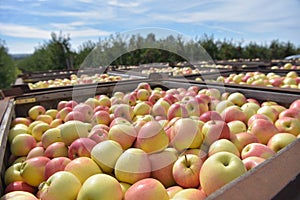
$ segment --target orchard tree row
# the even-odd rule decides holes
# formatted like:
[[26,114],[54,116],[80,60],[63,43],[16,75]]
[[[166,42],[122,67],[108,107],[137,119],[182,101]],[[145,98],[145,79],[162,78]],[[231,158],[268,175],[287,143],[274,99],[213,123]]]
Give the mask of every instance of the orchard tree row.
[[14,80],[16,76],[16,68],[24,72],[29,71],[40,71],[62,69],[68,69],[84,67],[94,67],[110,65],[134,65],[157,62],[178,62],[187,60],[190,61],[207,61],[211,59],[218,60],[238,59],[239,58],[251,59],[258,58],[268,61],[272,59],[282,59],[287,56],[300,53],[300,48],[289,42],[281,42],[277,40],[273,40],[270,44],[259,44],[252,42],[246,44],[242,41],[237,42],[233,40],[226,39],[222,40],[215,39],[213,35],[209,36],[205,35],[187,41],[181,35],[175,36],[171,35],[164,38],[158,38],[151,33],[146,36],[134,35],[127,36],[119,34],[112,35],[103,39],[101,38],[97,41],[89,41],[82,43],[76,51],[71,45],[71,38],[61,32],[59,34],[51,33],[51,39],[36,47],[34,53],[30,56],[23,59],[13,60],[10,57],[4,41],[0,41],[0,76],[1,82],[0,88],[8,87]]

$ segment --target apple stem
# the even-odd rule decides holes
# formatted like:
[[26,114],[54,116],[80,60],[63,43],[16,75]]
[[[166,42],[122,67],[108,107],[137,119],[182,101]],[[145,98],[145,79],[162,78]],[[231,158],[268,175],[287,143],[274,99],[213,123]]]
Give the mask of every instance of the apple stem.
[[184,158],[185,156],[185,161],[187,165],[187,167],[190,167],[190,164],[187,158],[187,155],[185,153]]

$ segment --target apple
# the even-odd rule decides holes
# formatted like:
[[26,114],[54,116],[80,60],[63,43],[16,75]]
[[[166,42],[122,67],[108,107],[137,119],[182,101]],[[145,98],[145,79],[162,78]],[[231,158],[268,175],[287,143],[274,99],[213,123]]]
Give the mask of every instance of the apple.
[[245,113],[244,113],[240,107],[234,105],[232,106],[227,107],[222,111],[221,116],[224,121],[228,123],[228,122],[232,121],[237,120],[244,122],[246,122],[247,117]]
[[177,149],[178,151],[182,151],[189,148],[199,148],[202,143],[203,139],[203,135],[201,131],[202,123],[201,121],[188,118],[179,118],[178,121],[177,119],[171,129],[170,138],[170,142],[171,146]]
[[245,173],[247,170],[242,161],[240,158],[233,154],[228,152],[219,152],[215,154],[214,154],[206,159],[203,164],[200,171],[200,184],[203,190],[207,196],[208,196],[226,184],[232,181]]
[[205,122],[202,128],[202,132],[204,136],[204,141],[202,142],[206,145],[209,145],[213,143],[215,141],[219,139],[230,139],[230,130],[228,126],[224,121],[218,120],[213,120]]
[[92,123],[96,125],[97,124],[102,124],[109,125],[111,121],[110,115],[107,111],[101,110],[99,111],[98,111],[93,114]]
[[46,180],[52,175],[55,173],[59,171],[64,171],[65,167],[71,160],[69,158],[65,157],[56,157],[47,162],[46,166],[45,167],[45,173],[44,175]]
[[36,121],[42,121],[48,124],[50,124],[53,120],[52,116],[45,114],[40,114],[42,115],[38,115],[36,119]]
[[9,184],[5,187],[4,194],[14,191],[25,191],[30,193],[33,194],[36,192],[36,188],[30,185],[23,181],[16,181],[14,182],[13,182]]
[[74,159],[80,157],[90,157],[91,153],[91,152],[93,148],[97,143],[93,140],[89,138],[79,138],[72,142],[68,149],[68,156],[70,159]]
[[117,142],[112,140],[106,140],[95,145],[91,152],[91,158],[99,165],[103,172],[107,173],[109,174],[113,172],[116,162],[123,152],[122,146]]
[[103,94],[99,96],[98,99],[99,104],[102,106],[110,107],[111,105],[111,101],[109,97],[105,95],[103,95]]
[[168,110],[170,106],[170,104],[165,100],[161,98],[162,99],[160,99],[155,103],[154,104],[152,107],[151,114],[154,116],[167,116]]
[[77,196],[81,188],[81,184],[77,177],[71,173],[67,171],[60,171],[55,173],[39,186],[39,193],[40,199],[47,200],[57,199],[72,200],[76,199]]
[[80,121],[85,122],[85,116],[83,115],[84,114],[78,111],[72,110],[71,112],[67,113],[67,114],[64,119],[64,122],[75,120],[76,120]]
[[124,103],[125,103],[131,106],[135,106],[137,102],[137,100],[136,93],[132,92],[133,93],[129,93],[125,94],[123,99]]
[[148,200],[157,200],[155,199],[164,200],[169,200],[169,197],[167,191],[163,185],[157,180],[153,178],[146,178],[141,180],[140,180],[135,183],[126,191],[124,200],[129,200],[141,199]]
[[142,83],[139,83],[136,89],[144,89],[150,92],[151,91],[151,87],[149,83],[145,82],[140,82]]
[[50,130],[50,125],[44,122],[43,122],[41,123],[40,123],[33,127],[32,131],[31,132],[32,136],[38,141],[41,141],[42,136],[46,130],[47,131],[49,128]]
[[188,112],[184,104],[182,104],[177,102],[171,105],[170,106],[167,113],[167,119],[170,120],[176,117],[179,117],[184,118],[189,116]]
[[13,127],[18,124],[22,124],[28,127],[32,121],[28,118],[24,117],[14,117],[16,118],[12,119],[11,123],[11,127]]
[[92,176],[91,176],[83,183],[77,196],[77,200],[88,200],[86,199],[93,200],[99,200],[97,199],[105,200],[109,200],[113,199],[118,200],[122,200],[122,189],[120,183],[113,177],[109,175],[105,174],[96,174]]
[[277,153],[265,144],[257,143],[251,143],[247,145],[243,148],[243,149],[241,153],[241,158],[244,159],[251,156],[255,156],[260,157],[266,159],[270,158],[271,157]]
[[230,94],[229,95],[227,99],[228,100],[232,102],[234,104],[240,107],[247,102],[247,100],[245,96],[243,96],[245,95],[239,92],[235,92]]
[[135,116],[140,115],[146,115],[151,113],[151,106],[147,103],[144,101],[140,102],[138,102],[134,107],[133,111]]
[[19,162],[15,163],[10,166],[5,170],[4,177],[4,181],[5,185],[9,185],[11,183],[18,181],[23,181],[23,179],[20,172],[21,172],[21,170],[22,162]]
[[39,115],[45,114],[46,110],[43,106],[39,105],[36,105],[32,107],[28,110],[28,115],[32,120],[36,120]]
[[257,114],[261,114],[265,115],[270,118],[272,122],[275,122],[277,119],[279,114],[276,109],[270,106],[263,106],[257,110]]
[[45,114],[51,116],[52,119],[55,119],[58,112],[58,110],[56,109],[49,109],[47,110],[46,110]]
[[271,121],[263,119],[255,119],[250,126],[249,128],[248,126],[248,132],[250,132],[252,134],[256,135],[260,143],[265,144],[267,144],[268,140],[274,135],[278,133],[279,131],[276,127]]
[[126,198],[125,197],[125,194],[127,190],[128,190],[131,185],[131,184],[123,182],[120,182],[121,187],[122,191],[122,199]]
[[79,111],[84,117],[84,122],[91,122],[91,120],[93,116],[93,108],[89,105],[85,103],[80,103],[74,107],[73,110],[74,111]]
[[68,113],[70,113],[73,109],[70,107],[65,107],[60,110],[58,112],[56,116],[56,119],[60,119],[64,121]]
[[34,157],[40,156],[44,156],[45,155],[45,151],[44,147],[39,146],[35,146],[37,147],[32,148],[28,153],[26,157],[28,159]]
[[127,104],[117,104],[115,108],[113,113],[115,118],[120,117],[124,118],[129,121],[132,121],[134,115],[133,108]]
[[68,107],[73,109],[74,107],[78,105],[78,102],[74,100],[70,100],[66,102],[65,107]]
[[207,109],[202,111],[202,113],[200,109],[200,104],[198,100],[196,98],[189,96],[185,96],[182,100],[181,102],[183,102],[185,106],[189,116],[198,116],[205,111],[209,110],[208,109],[208,107],[206,104],[207,108]]
[[131,147],[136,139],[137,135],[137,134],[136,130],[134,126],[130,124],[130,125],[124,123],[122,124],[117,124],[111,127],[108,133],[108,138],[117,142],[121,145],[124,150],[125,150]]
[[188,189],[184,189],[179,191],[173,196],[172,200],[193,200],[197,199],[198,200],[202,200],[206,199],[207,196],[206,195],[204,192],[198,189],[192,188],[186,188]]
[[208,155],[209,156],[210,156],[218,152],[220,152],[224,151],[232,153],[239,157],[240,157],[240,153],[236,146],[230,141],[226,139],[220,139],[215,141],[209,146]]
[[94,128],[97,126],[94,126],[88,136],[88,138],[90,138],[91,139],[97,143],[99,143],[103,141],[108,140],[108,131],[106,129],[102,128]]
[[187,155],[180,156],[174,163],[172,171],[175,182],[180,186],[184,188],[189,188],[193,187],[194,188],[199,186],[199,174],[203,163],[199,156],[192,154],[185,154]]
[[133,184],[138,181],[145,178],[149,178],[151,174],[151,163],[148,157],[147,152],[146,154],[143,150],[136,148],[130,148],[126,150],[125,150],[118,159],[115,165],[115,176],[119,181],[126,182],[130,184]]
[[267,159],[255,156],[252,156],[248,157],[242,160],[247,170],[248,171],[254,168],[266,160]]
[[15,125],[11,128],[10,129],[8,135],[8,141],[11,143],[14,137],[19,134],[29,134],[28,129],[30,128],[26,125],[22,124],[17,124]]
[[13,155],[18,156],[27,156],[28,153],[35,147],[36,147],[36,142],[35,138],[31,135],[27,134],[17,134],[13,139],[10,145],[10,150]]
[[92,125],[88,123],[86,123],[79,121],[75,120],[73,121],[69,121],[57,127],[60,129],[60,133],[62,140],[67,146],[72,145],[70,144],[78,138],[87,137],[92,127]]
[[279,132],[283,132],[290,133],[296,136],[300,133],[300,120],[296,119],[297,118],[287,117],[282,117],[277,120],[276,119],[275,125]]
[[144,101],[148,100],[149,96],[150,96],[150,92],[146,89],[138,89],[137,92],[136,96],[138,100]]
[[255,114],[253,115],[249,118],[247,124],[249,128],[250,126],[255,119],[262,119],[269,120],[271,123],[271,119],[265,115],[261,114]]
[[72,160],[65,166],[64,171],[67,171],[73,173],[78,179],[81,183],[82,185],[86,179],[95,174],[103,173],[102,172],[102,171],[95,161],[94,162],[91,158],[85,157],[79,157]]
[[252,134],[248,132],[242,132],[234,135],[236,136],[236,137],[230,140],[235,144],[235,145],[239,151],[240,153],[244,147],[248,144],[251,143],[259,143],[259,141],[256,135]]
[[[110,128],[116,125],[117,124],[121,124],[132,125],[132,123],[126,119],[122,117],[117,117],[113,119],[110,124],[109,127]],[[110,129],[106,130],[109,131],[109,130]]]
[[245,123],[241,121],[237,120],[233,120],[233,121],[227,123],[227,124],[229,128],[231,133],[235,134],[247,131],[247,127]]
[[45,149],[45,151],[44,155],[49,158],[51,159],[57,157],[67,157],[68,155],[68,148],[65,144],[64,142],[55,142],[51,144]]
[[162,99],[162,96],[159,92],[157,93],[152,92],[149,97],[148,100],[150,102],[154,105],[161,97]]
[[38,185],[44,181],[45,181],[44,172],[45,174],[45,167],[48,161],[50,161],[51,160],[47,157],[43,156],[37,156],[39,157],[34,157],[26,160],[26,161],[22,163],[20,171],[20,174],[24,181],[28,184],[35,187],[40,186]]
[[175,180],[174,180],[172,172],[173,166],[178,157],[176,149],[171,148],[167,148],[161,152],[149,154],[149,159],[151,163],[151,177],[156,179],[160,181],[165,187],[169,187],[170,186],[175,185]]
[[298,99],[294,101],[290,104],[289,109],[294,109],[299,110],[300,108],[300,99]]
[[66,107],[66,104],[69,102],[65,100],[61,100],[63,101],[59,101],[57,105],[57,108],[55,108],[59,111]]
[[50,128],[55,128],[64,122],[62,119],[54,119],[50,124]]
[[223,120],[221,116],[218,112],[214,111],[208,111],[200,115],[199,120],[204,121],[202,122],[206,122],[212,120]]
[[163,150],[168,146],[169,142],[169,140],[167,135],[162,126],[159,122],[155,121],[149,121],[142,126],[138,133],[134,146],[141,149],[147,153],[154,153],[159,152]]
[[278,118],[281,119],[279,118],[288,117],[295,118],[299,120],[300,120],[300,113],[298,109],[287,109],[281,112],[280,113]]
[[183,190],[183,188],[177,185],[173,185],[175,186],[171,186],[167,188],[166,189],[170,199],[172,199],[176,193],[177,193],[182,190]]
[[25,191],[14,191],[10,192],[4,195],[0,198],[0,200],[38,200],[32,193]]
[[88,105],[92,108],[94,109],[95,107],[100,106],[100,103],[98,99],[93,97],[90,97],[83,102]]
[[61,134],[60,133],[60,129],[58,128],[51,128],[47,130],[43,133],[43,134],[41,138],[41,141],[44,148],[46,148],[51,144],[55,142],[62,142]]
[[232,101],[228,100],[223,100],[221,101],[216,105],[215,110],[217,113],[222,113],[222,111],[226,108],[230,106],[235,105]]
[[298,138],[294,135],[289,133],[278,133],[276,134],[270,138],[267,144],[267,146],[273,150],[273,151],[277,152],[279,151],[297,139]]

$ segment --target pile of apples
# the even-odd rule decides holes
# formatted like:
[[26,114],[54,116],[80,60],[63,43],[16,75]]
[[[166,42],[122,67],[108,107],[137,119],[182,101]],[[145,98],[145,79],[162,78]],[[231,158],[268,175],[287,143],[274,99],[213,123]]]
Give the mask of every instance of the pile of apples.
[[4,175],[5,193],[0,199],[45,200],[88,200],[104,199],[112,200],[135,200],[204,199],[218,189],[269,159],[286,146],[300,137],[300,99],[285,107],[273,101],[259,102],[253,98],[247,98],[241,92],[229,93],[212,88],[200,88],[196,86],[164,90],[160,88],[151,88],[148,83],[142,82],[132,91],[127,93],[115,92],[110,97],[103,94],[87,99],[83,102],[72,100],[59,102],[56,108],[47,109],[40,105],[32,106],[25,117],[18,116],[12,120],[8,138],[11,155]]
[[287,70],[296,69],[300,69],[300,66],[294,65],[291,63],[287,63],[282,66],[279,66],[275,65],[270,68],[272,69],[289,69]]
[[174,76],[190,75],[194,74],[198,74],[206,72],[212,72],[219,71],[216,69],[206,69],[204,70],[196,68],[194,69],[190,67],[174,67],[156,68],[153,67],[149,69],[145,69],[141,71],[142,74],[146,74],[148,75],[152,73],[170,73]]
[[[220,82],[228,84],[244,84],[256,86],[277,87],[283,88],[300,89],[300,78],[297,73],[298,72],[292,71],[288,72],[287,74],[283,76],[275,73],[274,72],[270,72],[266,74],[262,72],[256,71],[257,72],[236,73],[230,74],[230,75],[226,77],[221,75],[215,80],[207,80],[205,81]],[[202,79],[198,78],[194,79],[197,81],[202,81]]]
[[116,76],[107,74],[98,74],[90,75],[84,74],[79,77],[75,74],[71,74],[73,75],[70,75],[70,79],[66,78],[62,79],[47,80],[43,81],[39,81],[35,83],[28,83],[28,85],[31,90],[45,88],[51,88],[56,87],[69,86],[83,84],[89,84],[105,82],[118,81],[122,80],[124,79],[120,76]]

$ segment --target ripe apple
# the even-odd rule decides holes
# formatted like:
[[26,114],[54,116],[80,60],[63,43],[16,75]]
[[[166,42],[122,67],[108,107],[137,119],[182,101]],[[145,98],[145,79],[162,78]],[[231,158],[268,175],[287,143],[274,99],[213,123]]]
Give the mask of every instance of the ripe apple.
[[50,109],[46,110],[45,114],[51,116],[53,120],[54,119],[55,119],[58,112],[58,110],[56,109]]
[[228,123],[228,122],[232,121],[237,120],[244,122],[246,122],[247,117],[245,113],[244,113],[240,107],[233,105],[234,106],[230,106],[226,108],[222,111],[221,116],[224,121]]
[[60,119],[64,121],[68,113],[70,113],[73,109],[70,107],[65,107],[60,110],[58,112],[56,116],[56,119]]
[[129,200],[139,199],[150,200],[160,199],[161,200],[169,200],[169,197],[167,192],[165,188],[162,184],[162,183],[157,180],[153,178],[147,178],[140,180],[135,183],[126,191],[124,199]]
[[217,113],[222,113],[222,111],[226,108],[230,106],[235,105],[232,101],[228,100],[223,100],[221,101],[216,105],[215,110]]
[[226,184],[237,178],[245,173],[247,170],[242,161],[240,158],[233,154],[228,152],[219,152],[215,154],[214,154],[206,159],[203,164],[200,171],[200,184],[203,190],[207,196],[208,196]]
[[171,129],[170,140],[170,144],[179,151],[182,151],[189,148],[199,148],[201,145],[203,141],[203,135],[201,131],[201,125],[202,127],[201,121],[188,118],[181,118],[177,120],[176,120],[174,124]]
[[45,174],[45,167],[48,161],[50,161],[51,160],[47,157],[43,156],[38,156],[40,157],[35,157],[28,159],[24,162],[22,163],[20,171],[20,174],[24,181],[28,184],[35,187],[40,186],[38,185],[44,181],[45,181],[44,172]]
[[15,117],[11,122],[11,127],[13,127],[18,124],[22,124],[28,127],[32,121],[31,122],[30,118],[22,117]]
[[88,138],[89,138],[96,142],[97,143],[99,143],[103,141],[108,140],[108,131],[105,129],[100,127],[98,128],[95,126],[94,126],[88,136]]
[[80,157],[90,157],[91,153],[91,152],[93,148],[97,143],[93,140],[89,138],[79,138],[72,142],[68,149],[68,156],[70,159],[74,159]]
[[57,157],[67,157],[68,155],[68,148],[65,144],[64,142],[55,142],[51,144],[45,149],[45,153],[44,155],[49,158],[51,159]]
[[28,115],[32,120],[36,120],[39,115],[44,114],[45,114],[46,110],[43,106],[39,105],[36,105],[32,107],[28,110]]
[[111,127],[108,133],[108,138],[117,142],[121,145],[124,150],[130,148],[136,139],[137,135],[136,129],[135,129],[133,125],[129,124],[129,125],[124,123],[122,124],[117,124]]
[[194,188],[187,188],[182,190],[181,190],[176,193],[173,197],[172,200],[193,200],[197,199],[198,200],[202,200],[206,199],[207,196],[206,195],[204,192],[198,189]]
[[154,104],[152,108],[151,113],[154,116],[167,116],[168,110],[170,106],[170,104],[165,100],[161,98],[162,99],[160,99]]
[[250,132],[252,134],[256,135],[260,143],[265,144],[267,144],[268,140],[274,135],[278,133],[279,131],[276,127],[271,121],[263,119],[255,119],[250,126],[249,128],[248,126],[248,132]]
[[270,118],[263,114],[255,114],[249,118],[247,123],[248,127],[250,127],[254,120],[257,119],[261,119],[270,120],[268,121],[272,122]]
[[247,145],[243,148],[243,149],[241,153],[241,158],[244,159],[248,157],[253,156],[261,157],[265,159],[267,159],[271,157],[277,153],[265,144],[257,143],[251,143]]
[[276,152],[280,151],[282,149],[297,139],[298,138],[294,135],[289,133],[278,133],[276,134],[270,138],[267,144],[267,146],[271,149]]
[[276,109],[270,106],[263,106],[257,110],[257,114],[261,114],[265,115],[270,118],[272,122],[275,122],[277,119],[279,114]]
[[170,106],[167,113],[167,119],[170,120],[176,117],[178,117],[185,118],[189,116],[188,112],[184,104],[178,103],[178,102],[171,105]]
[[13,182],[9,184],[5,187],[4,194],[14,191],[25,191],[30,193],[33,194],[36,192],[36,188],[30,185],[23,181],[16,181],[14,182]]
[[120,144],[117,142],[113,140],[106,140],[95,145],[91,152],[91,158],[99,165],[103,172],[107,173],[109,174],[113,172],[115,165],[118,159],[123,152],[123,150]]
[[67,113],[67,114],[64,119],[64,122],[75,120],[85,122],[85,116],[83,115],[84,114],[78,111],[72,110],[71,112]]
[[5,170],[4,177],[4,181],[5,185],[9,185],[11,183],[18,181],[23,181],[23,179],[21,175],[21,170],[22,162],[18,162],[16,163],[15,163],[10,166]]
[[95,174],[103,173],[102,172],[102,171],[95,161],[94,162],[91,158],[85,157],[79,157],[72,160],[65,166],[64,172],[65,171],[67,171],[73,173],[78,179],[81,183],[82,185],[86,179]]
[[218,120],[213,120],[205,122],[202,128],[202,132],[204,136],[204,140],[203,143],[207,145],[209,145],[213,143],[215,141],[219,139],[230,139],[230,130],[228,126],[224,121]]
[[59,111],[63,109],[65,106],[66,108],[66,103],[68,103],[68,101],[64,100],[60,101],[59,101],[57,105],[57,110]]
[[140,115],[146,115],[151,113],[151,106],[147,103],[144,101],[140,102],[138,102],[134,107],[133,111],[135,116]]
[[249,157],[248,157],[242,160],[247,170],[248,171],[252,169],[260,164],[266,160],[267,159],[255,156],[251,156]]
[[170,186],[175,185],[175,181],[173,177],[172,170],[174,164],[178,157],[176,149],[171,148],[167,148],[161,152],[149,154],[149,158],[151,163],[151,177],[156,179],[160,181],[165,187],[169,187]]
[[126,150],[125,150],[118,159],[115,165],[115,176],[119,181],[126,182],[132,184],[133,184],[138,181],[145,178],[149,178],[151,174],[151,163],[148,157],[147,152],[146,154],[143,150],[136,148],[130,148]]
[[52,159],[48,162],[47,163],[45,167],[45,179],[47,180],[50,176],[59,171],[63,171],[64,170],[66,165],[71,161],[69,158],[65,157],[57,157]]
[[245,123],[241,121],[237,120],[233,120],[235,121],[228,122],[227,124],[230,130],[230,132],[235,134],[247,131],[247,127]]
[[74,111],[79,111],[84,117],[84,122],[91,122],[91,120],[93,116],[93,108],[89,105],[85,103],[80,103],[74,107],[73,110]]
[[88,200],[86,199],[93,200],[99,200],[97,199],[109,200],[113,199],[120,200],[122,199],[122,191],[120,183],[112,176],[105,174],[96,174],[91,176],[85,181],[81,187],[77,197],[77,200]]
[[187,155],[180,156],[174,163],[172,171],[175,182],[180,186],[184,188],[189,188],[193,187],[194,188],[199,186],[199,174],[203,163],[199,156],[192,154],[185,154]]
[[14,191],[10,192],[4,195],[0,198],[0,200],[38,200],[32,193],[25,191]]
[[60,171],[55,173],[39,186],[39,193],[40,199],[47,200],[57,199],[72,200],[76,199],[77,195],[78,194],[81,187],[81,184],[77,177],[70,172],[66,171]]
[[296,136],[300,133],[300,120],[296,119],[297,118],[287,117],[282,117],[277,120],[276,119],[275,125],[279,132],[283,132],[290,133]]
[[38,118],[37,116],[36,121],[40,121],[44,122],[48,124],[50,124],[53,120],[52,116],[45,114],[40,114],[42,115],[38,115]]
[[35,138],[31,135],[27,134],[17,134],[13,139],[10,145],[10,150],[13,155],[18,156],[27,156],[28,153],[35,147],[36,147],[36,142]]
[[101,110],[96,112],[93,115],[93,117],[91,121],[92,121],[92,124],[102,124],[109,125],[111,121],[110,115],[107,111]]
[[172,199],[176,193],[177,193],[182,190],[183,190],[183,188],[177,185],[173,185],[175,186],[171,186],[167,188],[166,189],[170,199]]
[[247,102],[247,100],[245,96],[243,96],[245,95],[239,92],[235,92],[230,94],[229,95],[227,99],[228,100],[232,102],[234,104],[240,107]]
[[150,96],[150,92],[146,89],[138,89],[137,92],[136,96],[138,100],[144,101],[148,100],[149,96]]
[[280,113],[278,118],[288,117],[295,118],[299,120],[300,120],[300,114],[299,110],[294,108],[295,109],[287,109],[281,112]]
[[208,111],[200,115],[199,120],[204,121],[202,122],[206,122],[212,120],[223,120],[221,116],[218,112],[214,111]]
[[247,144],[252,143],[257,143],[259,142],[257,136],[248,132],[242,132],[234,135],[236,136],[236,137],[230,140],[235,144],[235,145],[239,151],[240,153],[242,150]]
[[289,108],[291,109],[295,109],[299,110],[300,108],[300,99],[298,99],[294,101],[290,104]]
[[93,97],[88,97],[90,98],[86,99],[84,103],[87,104],[94,109],[95,107],[100,106],[100,103],[98,99]]
[[232,153],[239,157],[240,157],[240,153],[236,146],[230,141],[226,139],[219,139],[212,143],[209,147],[208,156],[210,156],[218,152],[222,152],[223,151]]
[[57,127],[61,130],[60,131],[61,137],[63,142],[68,146],[72,144],[71,143],[77,139],[77,138],[88,137],[89,131],[91,130],[92,126],[91,124],[82,122],[80,121],[75,120],[73,121],[69,121]]
[[[29,127],[27,125],[21,124],[17,124],[15,125],[9,130],[8,137],[8,141],[11,143],[14,137],[19,134],[29,134]],[[41,122],[36,122],[39,123]]]
[[136,93],[132,92],[131,93],[127,93],[125,94],[123,99],[124,103],[129,105],[131,106],[135,106],[137,102],[137,100]]
[[100,105],[103,106],[110,107],[111,105],[111,101],[109,97],[105,95],[103,95],[103,94],[99,96],[98,99]]
[[55,142],[62,142],[61,134],[60,133],[60,129],[58,128],[51,128],[47,130],[43,133],[43,134],[41,138],[41,141],[44,148],[46,148],[51,144]]
[[38,141],[41,141],[42,136],[46,130],[47,131],[49,128],[50,130],[50,125],[44,122],[43,122],[41,123],[40,123],[33,127],[32,131],[31,132],[32,136]]
[[78,102],[74,100],[70,100],[66,102],[65,107],[68,107],[73,109],[74,107],[78,105]]
[[159,152],[163,150],[168,146],[169,142],[169,140],[167,135],[162,126],[159,122],[155,121],[149,121],[142,126],[138,133],[134,146],[141,149],[147,153],[154,153]]
[[35,147],[29,151],[26,157],[28,159],[34,157],[40,156],[44,156],[45,155],[45,151],[44,147],[38,146]]

